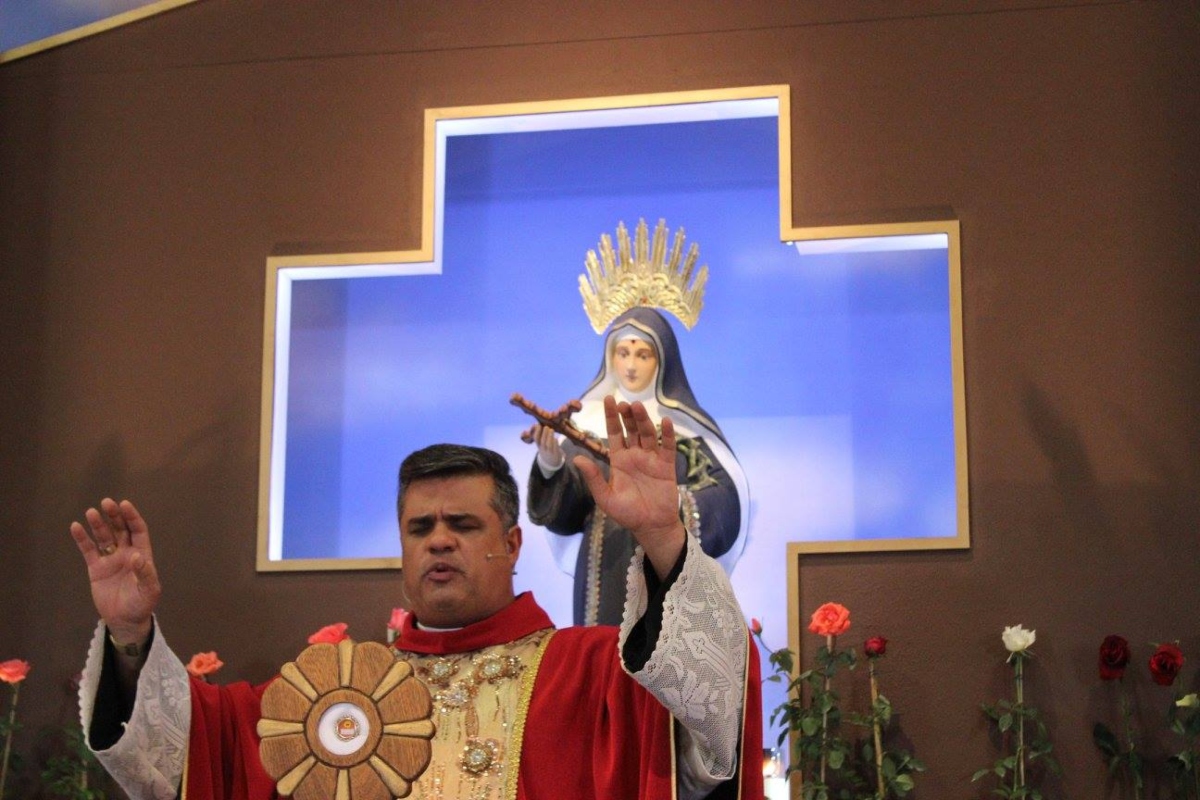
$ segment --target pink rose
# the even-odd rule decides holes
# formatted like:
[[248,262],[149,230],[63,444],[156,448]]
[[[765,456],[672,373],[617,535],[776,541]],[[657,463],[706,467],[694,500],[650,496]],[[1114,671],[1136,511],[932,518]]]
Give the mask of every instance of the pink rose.
[[346,632],[348,625],[345,623],[336,623],[322,628],[310,636],[307,641],[311,644],[325,643],[336,644],[349,638]]
[[1180,648],[1172,643],[1164,643],[1159,645],[1149,661],[1149,666],[1154,682],[1159,685],[1166,686],[1171,686],[1174,682],[1181,669],[1184,662],[1184,657]]
[[196,653],[191,659],[186,666],[188,673],[198,678],[203,678],[208,675],[214,673],[225,665],[218,657],[215,651],[206,652]]
[[16,684],[24,680],[30,670],[30,662],[14,659],[2,662],[0,662],[0,681],[12,684]]
[[1122,678],[1131,656],[1129,645],[1126,639],[1118,635],[1108,635],[1102,642],[1099,653],[1099,677],[1103,680],[1113,680]]
[[750,625],[750,630],[752,634],[757,635],[761,635],[762,631],[762,625],[760,621],[756,618],[752,618]]
[[838,603],[828,602],[819,607],[813,614],[808,628],[811,632],[825,636],[835,636],[843,633],[850,628],[850,615],[848,609]]
[[879,636],[875,636],[867,639],[864,645],[864,654],[871,659],[885,655],[888,641],[885,637]]

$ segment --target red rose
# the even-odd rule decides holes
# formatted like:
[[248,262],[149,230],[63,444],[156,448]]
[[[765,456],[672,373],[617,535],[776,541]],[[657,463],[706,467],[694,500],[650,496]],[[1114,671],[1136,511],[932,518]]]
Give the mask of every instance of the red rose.
[[750,630],[752,634],[757,635],[761,635],[763,629],[760,621],[756,618],[752,618],[750,625]]
[[1177,645],[1170,643],[1164,643],[1159,645],[1149,661],[1149,666],[1153,679],[1157,685],[1171,686],[1174,682],[1182,667],[1184,659],[1181,649]]
[[808,628],[811,632],[825,636],[835,636],[845,632],[850,626],[850,618],[848,609],[838,603],[828,602],[819,607],[813,614]]
[[218,657],[215,651],[196,653],[186,666],[187,672],[195,677],[202,678],[219,670],[224,664]]
[[885,655],[888,641],[885,637],[878,636],[868,638],[864,644],[864,653],[867,657],[874,658]]
[[322,628],[310,636],[308,639],[309,644],[327,643],[336,644],[344,640],[349,638],[346,632],[348,625],[345,623],[336,623]]
[[405,609],[397,607],[393,609],[387,627],[389,630],[398,632],[402,629],[408,613]]
[[1101,680],[1114,680],[1122,678],[1126,667],[1131,657],[1128,641],[1119,635],[1110,635],[1105,637],[1100,647],[1099,654],[1099,675]]
[[25,679],[30,669],[30,665],[28,662],[16,659],[0,662],[0,681],[12,684],[18,683]]

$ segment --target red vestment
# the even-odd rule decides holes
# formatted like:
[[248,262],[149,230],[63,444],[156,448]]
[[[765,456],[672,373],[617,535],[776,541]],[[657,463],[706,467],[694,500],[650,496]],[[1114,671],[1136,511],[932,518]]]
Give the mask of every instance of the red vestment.
[[[524,731],[517,794],[523,800],[570,798],[574,800],[670,800],[674,793],[674,746],[670,712],[621,668],[616,627],[572,627],[557,632],[548,643],[534,685]],[[259,761],[256,729],[264,685],[255,688],[245,683],[219,687],[192,679],[192,717],[185,800],[269,800],[276,797],[273,784]],[[528,592],[493,617],[453,632],[433,632],[416,629],[409,615],[395,645],[399,651],[438,655],[464,653],[510,641],[553,625]],[[717,789],[710,797],[761,800],[764,786],[756,764],[761,750],[761,699],[757,650],[750,642],[738,776]]]

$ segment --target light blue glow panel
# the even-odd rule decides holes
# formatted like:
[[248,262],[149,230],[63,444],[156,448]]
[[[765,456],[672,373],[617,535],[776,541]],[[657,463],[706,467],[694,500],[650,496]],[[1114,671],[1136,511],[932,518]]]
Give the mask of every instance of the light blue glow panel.
[[[752,498],[750,534],[732,579],[745,613],[762,618],[768,642],[786,644],[786,542],[956,536],[948,245],[945,235],[783,244],[778,241],[777,120],[770,118],[450,137],[446,153],[444,249],[441,275],[303,280],[292,283],[283,546],[284,558],[382,557],[399,555],[395,505],[397,467],[405,453],[446,440],[490,447],[508,456],[523,492],[535,448],[518,440],[529,419],[507,402],[514,390],[549,408],[578,396],[598,370],[602,348],[582,309],[577,285],[586,252],[623,220],[631,230],[643,216],[652,229],[659,217],[700,244],[700,260],[710,271],[704,310],[693,332],[674,325],[696,399],[720,422],[749,479]],[[525,543],[516,580],[518,590],[532,588],[558,625],[571,624],[571,582],[551,558],[544,532],[524,519]],[[784,699],[781,690],[768,689],[767,709]]]
[[80,2],[76,0],[0,0],[0,51],[5,51],[84,26],[141,7],[154,4],[154,0],[105,0],[101,2]]
[[686,368],[698,400],[722,425],[749,476],[754,499],[752,537],[783,541],[955,536],[955,506],[947,245],[944,236],[787,245],[778,242],[776,120],[764,118],[630,127],[454,137],[448,140],[443,272],[438,275],[296,281],[293,286],[289,379],[284,558],[378,557],[399,555],[394,514],[395,470],[404,453],[439,440],[491,445],[513,454],[515,471],[523,478],[533,451],[515,439],[528,420],[506,402],[514,390],[549,408],[579,395],[598,369],[601,343],[583,313],[577,287],[586,250],[596,248],[600,233],[665,218],[672,232],[682,225],[710,270],[704,313],[691,333],[676,325]]

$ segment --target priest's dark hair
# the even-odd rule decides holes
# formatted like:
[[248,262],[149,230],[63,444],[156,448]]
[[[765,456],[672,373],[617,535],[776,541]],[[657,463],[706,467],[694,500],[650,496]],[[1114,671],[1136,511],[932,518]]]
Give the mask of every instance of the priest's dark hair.
[[490,504],[497,513],[506,530],[517,524],[519,509],[518,488],[508,463],[504,457],[493,451],[483,448],[453,444],[435,444],[414,452],[405,458],[400,466],[397,505],[398,517],[402,512],[406,488],[416,481],[453,476],[486,475],[492,477],[495,489]]

